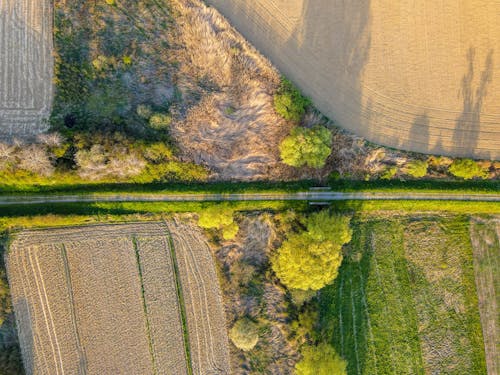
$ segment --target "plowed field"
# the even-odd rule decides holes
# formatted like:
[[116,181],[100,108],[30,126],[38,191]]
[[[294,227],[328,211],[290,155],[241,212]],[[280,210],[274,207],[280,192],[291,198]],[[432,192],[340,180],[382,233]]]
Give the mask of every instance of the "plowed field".
[[351,1],[329,0],[208,0],[207,2],[222,12],[243,35],[276,64],[279,69],[297,83],[304,92],[312,98],[317,107],[343,127],[376,143],[398,148],[421,152],[498,159],[500,154],[500,3],[496,0],[468,0],[436,2],[431,0],[413,1],[369,0]]
[[23,138],[28,138],[46,129],[44,121],[50,113],[53,87],[52,82],[53,73],[52,40],[52,5],[50,0],[0,0],[0,140],[4,139],[9,140],[16,137]]

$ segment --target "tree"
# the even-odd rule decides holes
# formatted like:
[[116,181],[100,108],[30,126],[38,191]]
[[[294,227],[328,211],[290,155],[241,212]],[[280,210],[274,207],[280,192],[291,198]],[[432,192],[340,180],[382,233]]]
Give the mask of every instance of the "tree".
[[274,106],[277,113],[285,119],[291,121],[299,123],[305,113],[305,111],[310,102],[307,98],[303,97],[294,85],[288,80],[282,79],[281,85],[274,97]]
[[55,169],[50,160],[50,156],[43,146],[34,144],[29,146],[22,149],[21,150],[18,155],[19,161],[19,168],[43,176],[49,176],[53,174]]
[[455,159],[449,168],[449,172],[455,176],[465,179],[480,178],[487,178],[488,172],[483,169],[479,164],[474,161],[470,159]]
[[307,219],[306,226],[307,230],[300,233],[294,233],[285,240],[277,253],[272,259],[272,268],[282,283],[291,289],[312,290],[318,290],[334,281],[337,276],[342,259],[341,249],[343,245],[351,240],[352,232],[349,226],[350,218],[342,215],[330,215],[326,210],[312,215]]
[[198,225],[203,228],[209,229],[210,228],[214,228],[222,230],[222,235],[224,239],[229,240],[234,239],[237,234],[239,229],[238,225],[234,221],[233,217],[234,211],[230,208],[225,205],[214,205],[203,210],[199,215]]
[[428,166],[428,162],[425,160],[416,160],[409,162],[405,167],[405,173],[415,178],[419,178],[424,177],[427,173]]
[[259,335],[258,328],[257,324],[247,318],[242,318],[237,321],[231,329],[229,333],[229,336],[234,345],[238,348],[244,351],[248,351],[254,348],[257,343],[259,339]]
[[330,130],[319,125],[309,129],[298,127],[292,129],[291,134],[283,140],[279,147],[281,156],[283,162],[291,166],[297,167],[308,166],[315,168],[320,168],[324,166],[327,158],[331,154],[332,136]]
[[346,370],[347,364],[336,352],[332,346],[326,343],[322,343],[316,346],[307,346],[302,349],[302,360],[297,363],[295,369],[295,375],[343,375],[347,374]]
[[172,119],[170,115],[168,114],[158,113],[154,113],[149,119],[149,123],[150,127],[156,130],[163,130],[168,128],[171,123]]

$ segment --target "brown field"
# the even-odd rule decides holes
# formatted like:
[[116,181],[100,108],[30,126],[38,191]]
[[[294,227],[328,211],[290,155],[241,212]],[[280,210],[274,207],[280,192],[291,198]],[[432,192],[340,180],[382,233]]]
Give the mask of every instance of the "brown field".
[[500,223],[499,219],[493,220],[472,219],[470,230],[474,254],[474,266],[476,278],[476,286],[478,291],[479,307],[483,332],[487,366],[489,375],[496,375],[500,374],[500,312],[499,308],[500,304],[500,244],[499,240],[500,236]]
[[354,1],[320,0],[232,0],[209,0],[206,2],[220,10],[243,35],[267,56],[309,96],[321,111],[336,121],[341,126],[378,144],[419,152],[494,159],[500,156],[500,5],[497,0],[463,0],[455,2],[366,0]]
[[201,232],[188,225],[176,221],[168,225],[176,253],[186,310],[187,323],[193,370],[195,375],[216,374],[230,374],[230,370],[228,340],[221,293],[219,287],[216,271],[210,249],[204,240]]
[[[23,357],[27,374],[164,374],[168,373],[187,374],[190,366],[204,373],[226,374],[225,367],[229,360],[224,350],[227,346],[223,314],[216,277],[202,286],[189,280],[182,287],[183,292],[196,297],[185,297],[189,336],[210,336],[210,350],[220,355],[208,358],[213,362],[200,364],[194,356],[200,351],[199,346],[191,348],[192,366],[187,361],[181,312],[167,227],[160,223],[144,223],[27,231],[16,236],[10,248],[7,258],[8,271]],[[181,261],[179,265],[182,282],[190,271],[184,267],[201,268],[210,277],[215,275],[215,268],[203,242],[192,227],[183,226],[183,238],[173,235]],[[203,294],[203,303],[209,302],[210,310],[198,309],[200,288],[207,288],[209,293]],[[184,253],[187,249],[199,255],[184,264]],[[202,311],[203,317],[189,315],[191,311]],[[203,332],[197,331],[200,323]]]
[[47,129],[44,121],[50,114],[53,90],[52,81],[53,74],[52,37],[52,2],[48,0],[0,0],[0,139],[11,140],[15,138],[28,138]]

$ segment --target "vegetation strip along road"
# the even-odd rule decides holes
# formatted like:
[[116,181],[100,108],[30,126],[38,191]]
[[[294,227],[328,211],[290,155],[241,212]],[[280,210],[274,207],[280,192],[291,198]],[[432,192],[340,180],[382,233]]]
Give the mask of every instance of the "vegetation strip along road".
[[19,196],[4,196],[0,198],[0,205],[9,205],[51,203],[75,203],[98,202],[190,202],[213,201],[309,201],[313,202],[322,201],[367,200],[415,200],[474,201],[500,202],[500,194],[475,194],[471,193],[465,194],[417,192],[386,193],[380,192],[336,192],[327,191],[323,192],[266,193],[216,194],[165,194],[161,193],[151,194],[93,194],[71,195],[41,195]]

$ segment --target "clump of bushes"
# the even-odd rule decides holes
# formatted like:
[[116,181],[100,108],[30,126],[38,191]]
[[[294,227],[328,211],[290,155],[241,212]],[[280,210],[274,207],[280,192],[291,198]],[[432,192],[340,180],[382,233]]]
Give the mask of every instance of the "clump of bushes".
[[149,123],[150,127],[156,130],[164,130],[168,128],[171,123],[172,119],[170,115],[169,114],[157,113],[153,113],[149,119]]
[[283,140],[279,147],[281,157],[283,162],[291,166],[298,167],[307,166],[315,168],[320,168],[324,166],[327,158],[331,154],[332,136],[330,129],[318,125],[312,128],[305,128],[297,127],[292,130],[290,135]]
[[306,109],[310,104],[309,99],[305,98],[289,80],[282,78],[281,85],[274,97],[274,106],[277,113],[285,119],[294,122],[300,122],[305,113]]
[[259,341],[259,332],[258,325],[249,319],[247,318],[243,318],[236,321],[229,333],[229,336],[234,345],[238,348],[244,351],[248,351],[253,349]]
[[342,259],[342,246],[351,241],[352,231],[350,227],[350,217],[337,214],[330,215],[329,211],[325,210],[311,215],[305,221],[306,230],[298,233],[291,233],[271,260],[272,268],[282,283],[290,289],[311,290],[318,290],[334,281],[337,276]]
[[425,160],[415,160],[406,164],[405,169],[405,173],[415,178],[419,178],[423,177],[427,174],[428,166],[428,162]]
[[388,167],[382,174],[380,178],[385,180],[389,180],[393,178],[397,173],[398,172],[398,168],[395,166],[390,166],[392,167]]
[[488,174],[488,171],[484,170],[479,164],[474,161],[470,159],[455,159],[449,167],[449,172],[453,175],[457,177],[465,179],[482,178],[487,178]]
[[222,237],[226,240],[231,240],[235,238],[239,230],[239,226],[234,220],[234,210],[229,207],[225,205],[214,205],[204,210],[199,214],[198,225],[203,228],[208,229],[214,228],[222,231]]
[[302,360],[297,363],[295,369],[295,375],[342,375],[347,374],[346,369],[347,365],[346,361],[342,359],[331,345],[327,343],[321,343],[317,345],[308,345],[304,347],[301,352],[302,356]]

